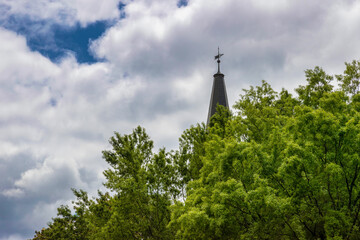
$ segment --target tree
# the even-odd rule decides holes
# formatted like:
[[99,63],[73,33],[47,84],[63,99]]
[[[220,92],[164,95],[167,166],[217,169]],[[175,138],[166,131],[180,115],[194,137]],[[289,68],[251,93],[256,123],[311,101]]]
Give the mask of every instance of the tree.
[[357,74],[359,63],[346,64],[345,76],[338,77],[342,85],[336,90],[331,83],[333,78],[318,67],[305,71],[307,84],[296,89],[298,96],[294,96],[284,89],[279,93],[275,92],[264,80],[262,85],[245,90],[235,105],[235,115],[220,105],[209,126],[198,124],[184,131],[179,140],[179,150],[167,152],[164,148],[154,153],[153,143],[143,128],[138,127],[129,135],[116,134],[110,140],[113,149],[102,152],[104,159],[111,167],[104,172],[107,181],[105,185],[111,192],[99,193],[97,198],[89,199],[85,191],[75,190],[74,212],[68,206],[61,206],[58,210],[58,216],[44,229],[36,233],[34,239],[314,239],[359,239],[360,223],[360,132],[360,96],[357,92]]
[[189,129],[185,130],[179,139],[179,150],[174,153],[172,158],[174,162],[177,180],[177,185],[179,192],[179,197],[186,198],[186,187],[188,182],[199,178],[200,172],[201,167],[202,168],[203,164],[201,159],[204,154],[205,149],[204,144],[206,140],[207,132],[206,125],[203,123],[195,126],[191,126]]
[[227,127],[235,130],[225,138],[210,136],[205,144],[205,153],[200,178],[189,182],[186,201],[173,207],[170,226],[177,230],[176,238],[181,239],[211,239],[356,239],[359,229],[360,193],[358,144],[360,133],[358,96],[352,92],[341,90],[334,91],[330,82],[333,78],[318,67],[306,71],[308,85],[298,87],[299,99],[294,99],[285,89],[278,96],[265,81],[261,87],[247,89],[235,106],[239,113]]
[[81,190],[79,191],[73,189],[73,194],[77,197],[77,201],[73,201],[75,213],[73,214],[68,206],[63,205],[58,208],[58,217],[54,218],[52,223],[49,223],[49,228],[44,228],[40,231],[36,231],[33,239],[40,240],[54,239],[63,240],[84,240],[89,239],[89,234],[90,230],[87,224],[86,216],[88,213],[88,207],[90,203],[88,199],[87,193]]
[[346,67],[345,72],[344,70],[344,75],[336,75],[336,76],[338,80],[341,84],[340,85],[343,91],[348,94],[350,95],[354,95],[358,93],[359,92],[360,78],[360,62],[355,60],[354,60],[350,63],[345,63]]
[[301,100],[304,105],[309,106],[316,108],[317,108],[319,103],[319,99],[323,97],[324,94],[330,92],[333,88],[333,86],[329,83],[333,80],[333,76],[327,75],[323,69],[317,66],[313,70],[309,69],[305,71],[306,79],[308,83],[308,85],[304,86],[300,86],[296,90],[296,91],[299,95],[299,99]]
[[34,239],[170,239],[170,232],[166,227],[170,219],[169,207],[171,203],[171,197],[176,195],[174,177],[175,170],[169,153],[162,149],[155,155],[152,150],[153,144],[143,128],[137,127],[132,134],[124,135],[115,132],[115,136],[111,137],[109,142],[112,146],[112,150],[103,151],[103,157],[111,167],[103,172],[107,180],[105,185],[113,194],[99,192],[99,197],[93,201],[88,199],[86,192],[73,190],[78,200],[74,203],[75,214],[73,214],[68,206],[61,206],[58,210],[59,218],[54,218],[47,228],[36,234]]
[[153,144],[143,128],[138,127],[129,135],[121,135],[117,133],[109,140],[113,148],[111,151],[103,151],[103,157],[112,167],[104,172],[107,181],[104,185],[116,194],[110,201],[111,214],[107,222],[101,227],[100,231],[103,239],[163,239],[167,237],[169,233],[166,226],[171,217],[168,208],[170,204],[170,197],[169,190],[171,186],[171,179],[173,174],[172,165],[164,149],[157,154],[152,153]]

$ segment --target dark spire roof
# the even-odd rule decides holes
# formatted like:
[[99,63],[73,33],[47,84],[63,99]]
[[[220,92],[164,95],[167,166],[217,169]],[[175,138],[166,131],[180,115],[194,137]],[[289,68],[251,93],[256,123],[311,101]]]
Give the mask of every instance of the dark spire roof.
[[214,75],[213,84],[210,102],[208,117],[207,122],[208,126],[210,122],[210,118],[216,113],[216,109],[217,105],[222,105],[226,107],[227,108],[229,108],[228,103],[227,95],[226,91],[226,87],[224,79],[224,75],[220,71],[220,57],[224,55],[225,54],[220,54],[219,49],[218,47],[218,55],[215,56],[215,61],[217,58],[218,68],[218,72]]

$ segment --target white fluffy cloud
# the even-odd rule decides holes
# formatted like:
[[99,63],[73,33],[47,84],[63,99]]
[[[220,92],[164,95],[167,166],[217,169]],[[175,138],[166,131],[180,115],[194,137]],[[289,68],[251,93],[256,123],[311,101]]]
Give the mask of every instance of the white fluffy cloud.
[[[262,79],[266,79],[275,85],[278,89],[286,84],[291,88],[296,87],[303,80],[303,70],[319,65],[334,72],[343,70],[343,61],[349,61],[359,56],[359,49],[355,47],[360,34],[356,30],[359,24],[359,3],[351,1],[332,1],[325,4],[320,2],[306,1],[243,1],[231,0],[212,2],[201,0],[189,1],[188,6],[183,8],[177,8],[174,1],[146,1],[139,0],[131,3],[124,9],[128,17],[121,21],[109,30],[99,39],[91,44],[92,51],[99,56],[117,64],[130,74],[149,76],[154,76],[154,81],[162,81],[164,85],[169,76],[179,76],[188,77],[197,71],[208,72],[212,71],[211,57],[219,44],[225,54],[223,68],[227,78],[229,87],[239,89]],[[230,97],[234,101],[238,92],[232,94],[230,90]],[[206,77],[211,78],[210,74]],[[293,82],[289,83],[290,78]]]
[[[73,56],[65,57],[59,64],[55,64],[38,53],[29,50],[23,37],[4,29],[0,29],[0,80],[1,84],[0,121],[0,169],[1,175],[0,200],[12,199],[24,208],[24,214],[40,202],[44,204],[50,204],[56,201],[66,202],[71,196],[70,187],[81,187],[93,192],[100,187],[103,180],[101,173],[106,166],[101,157],[101,151],[107,147],[107,140],[114,130],[123,131],[129,130],[129,125],[120,125],[126,118],[120,117],[126,114],[127,108],[126,104],[131,101],[136,92],[142,89],[143,85],[136,79],[129,80],[120,76],[110,63],[99,63],[90,65],[77,63]],[[12,209],[18,213],[20,206],[12,205]],[[45,225],[50,218],[43,220],[41,224]],[[15,228],[17,222],[13,222],[11,227]],[[7,219],[7,224],[11,225],[11,219]],[[24,200],[28,203],[23,205]]]
[[1,0],[0,5],[1,11],[3,15],[0,19],[5,19],[6,16],[15,15],[25,16],[33,20],[42,20],[53,21],[60,24],[72,25],[78,22],[83,26],[85,26],[89,23],[101,20],[106,20],[119,18],[119,9],[118,7],[120,0],[108,0],[104,1],[92,0],[60,0],[56,1],[46,0],[15,0],[17,1],[9,0]]
[[[7,16],[18,14],[70,25],[78,22],[83,25],[102,19],[117,19],[116,23],[100,38],[92,42],[90,50],[97,56],[107,61],[93,64],[79,64],[72,55],[65,56],[59,63],[54,63],[40,54],[29,50],[24,37],[8,30],[0,29],[0,183],[0,215],[0,231],[6,229],[7,235],[0,235],[0,239],[15,239],[21,234],[44,225],[53,216],[58,205],[67,202],[72,198],[70,187],[82,188],[94,193],[104,180],[101,173],[107,166],[101,158],[101,150],[109,148],[107,141],[114,131],[128,133],[139,124],[145,127],[158,146],[174,147],[181,132],[190,125],[206,120],[213,74],[216,70],[216,64],[213,60],[218,44],[224,55],[221,67],[226,79],[229,102],[233,104],[243,88],[259,84],[263,78],[278,90],[282,87],[291,89],[305,83],[303,70],[319,65],[331,73],[341,73],[344,62],[359,58],[360,50],[357,46],[360,39],[360,3],[353,1],[330,1],[325,3],[310,1],[274,1],[226,0],[220,1],[190,0],[187,7],[178,8],[176,0],[143,0],[127,1],[124,10],[126,17],[119,20],[118,1],[60,0],[13,1],[3,0],[0,4],[4,22]],[[19,222],[28,224],[18,233]]]

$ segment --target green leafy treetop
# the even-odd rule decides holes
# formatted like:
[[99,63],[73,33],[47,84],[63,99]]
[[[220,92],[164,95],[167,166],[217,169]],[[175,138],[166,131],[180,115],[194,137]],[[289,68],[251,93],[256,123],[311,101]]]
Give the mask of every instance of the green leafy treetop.
[[104,173],[106,180],[105,185],[111,193],[99,193],[97,197],[90,199],[83,190],[73,190],[76,199],[73,212],[68,206],[60,206],[58,214],[46,228],[36,232],[34,239],[360,239],[360,179],[360,125],[359,62],[355,61],[347,65],[344,74],[336,76],[341,86],[337,89],[332,85],[333,77],[328,75],[319,67],[305,71],[307,84],[296,89],[298,96],[294,96],[284,89],[278,94],[264,80],[261,86],[252,87],[244,92],[234,106],[235,114],[220,106],[207,127],[203,124],[198,124],[185,131],[179,139],[179,150],[167,152],[164,148],[154,153],[153,144],[143,128],[138,127],[129,135],[116,134],[109,140],[113,148],[102,153],[110,167]]

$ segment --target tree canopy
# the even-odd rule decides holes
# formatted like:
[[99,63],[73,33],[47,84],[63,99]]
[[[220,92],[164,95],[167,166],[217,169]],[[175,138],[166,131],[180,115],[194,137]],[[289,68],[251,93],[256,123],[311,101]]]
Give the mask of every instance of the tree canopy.
[[[295,89],[296,97],[284,88],[279,94],[265,81],[259,86],[246,89],[234,106],[235,114],[220,105],[209,125],[197,124],[184,131],[179,140],[179,149],[170,151],[163,149],[154,152],[152,143],[144,128],[136,127],[131,134],[116,133],[110,140],[113,149],[103,151],[103,157],[110,167],[103,172],[107,180],[104,184],[109,191],[92,198],[83,190],[73,190],[76,199],[71,210],[69,206],[59,206],[58,216],[53,218],[46,228],[35,232],[35,239],[211,239],[359,239],[360,225],[359,217],[360,209],[360,92],[360,61],[345,64],[346,68],[342,75],[330,76],[320,67],[305,71],[307,84]],[[340,83],[338,87],[334,85],[334,79]]]

